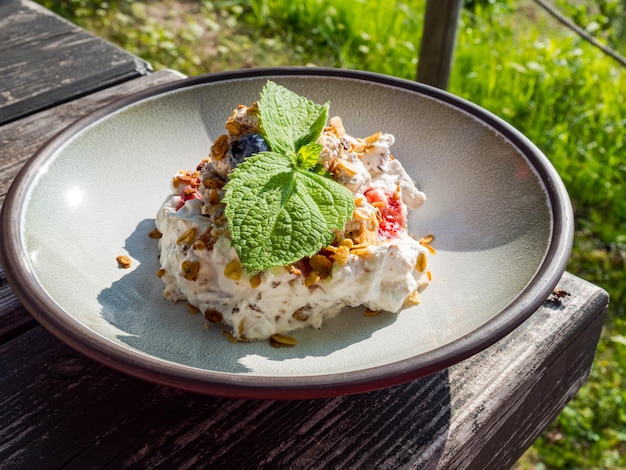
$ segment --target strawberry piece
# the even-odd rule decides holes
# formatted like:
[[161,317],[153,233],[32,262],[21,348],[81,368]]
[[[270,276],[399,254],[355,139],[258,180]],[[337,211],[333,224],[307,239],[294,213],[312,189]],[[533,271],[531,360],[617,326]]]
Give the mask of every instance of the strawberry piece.
[[407,225],[407,216],[400,198],[399,194],[378,188],[369,188],[364,194],[368,202],[378,209],[379,215],[379,224],[377,236],[378,240],[388,240],[396,237],[404,230]]

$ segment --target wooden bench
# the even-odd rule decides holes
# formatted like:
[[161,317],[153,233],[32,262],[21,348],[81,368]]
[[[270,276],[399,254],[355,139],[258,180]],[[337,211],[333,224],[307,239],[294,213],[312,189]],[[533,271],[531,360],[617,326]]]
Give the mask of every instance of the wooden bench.
[[[79,355],[38,325],[15,298],[0,268],[0,465],[4,468],[216,468],[477,468],[510,468],[573,397],[589,375],[609,298],[604,290],[566,272],[557,287],[571,294],[560,299],[547,299],[528,321],[498,343],[465,361],[426,378],[392,388],[356,395],[317,400],[291,401],[242,400],[197,395],[133,379]],[[182,78],[179,73],[168,70],[154,73],[138,58],[84,32],[26,0],[0,2],[0,162],[0,206],[19,169],[48,138],[83,115],[129,93]],[[49,47],[54,37],[63,47]]]

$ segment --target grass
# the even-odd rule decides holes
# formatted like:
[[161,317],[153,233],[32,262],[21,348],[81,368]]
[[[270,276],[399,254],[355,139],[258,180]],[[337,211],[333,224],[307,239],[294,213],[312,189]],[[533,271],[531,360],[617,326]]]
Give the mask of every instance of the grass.
[[[576,218],[575,247],[567,270],[609,290],[612,300],[591,378],[565,410],[518,463],[517,468],[626,468],[626,333],[626,70],[560,25],[530,1],[465,0],[449,91],[487,108],[516,126],[545,152],[560,173],[573,201]],[[157,68],[170,67],[191,75],[220,70],[273,65],[318,65],[368,70],[411,79],[415,79],[425,0],[242,0],[137,2],[88,0],[38,0],[56,12],[151,62]],[[556,0],[559,9],[620,53],[626,53],[626,0],[565,1]]]

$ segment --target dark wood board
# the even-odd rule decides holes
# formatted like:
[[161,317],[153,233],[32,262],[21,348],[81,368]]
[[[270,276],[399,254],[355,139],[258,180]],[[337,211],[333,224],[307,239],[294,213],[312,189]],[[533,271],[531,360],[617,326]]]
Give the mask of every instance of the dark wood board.
[[92,92],[148,73],[151,67],[143,60],[97,37],[62,19],[30,0],[0,0],[0,125],[16,119]]
[[0,346],[0,461],[11,468],[62,468],[80,469],[97,468],[296,468],[387,469],[418,468],[509,468],[571,399],[587,377],[601,328],[608,297],[604,291],[566,272],[559,287],[572,293],[559,304],[548,302],[514,333],[477,355],[435,375],[392,388],[355,395],[321,400],[285,401],[238,400],[192,394],[137,380],[86,359],[55,339],[39,326]]

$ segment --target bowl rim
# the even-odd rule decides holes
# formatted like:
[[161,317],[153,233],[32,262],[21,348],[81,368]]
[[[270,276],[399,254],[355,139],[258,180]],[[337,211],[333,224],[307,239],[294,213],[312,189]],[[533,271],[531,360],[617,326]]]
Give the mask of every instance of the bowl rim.
[[[379,389],[415,380],[447,368],[494,344],[519,326],[535,312],[554,289],[566,268],[573,242],[573,211],[566,188],[552,164],[536,145],[506,121],[479,106],[446,91],[420,83],[377,73],[345,69],[304,67],[267,67],[205,74],[160,85],[118,99],[84,116],[57,133],[28,160],[16,177],[7,193],[0,217],[4,235],[0,241],[0,258],[9,284],[20,301],[36,320],[55,336],[77,351],[94,360],[134,377],[191,392],[236,398],[261,399],[310,399],[352,394]],[[452,106],[470,115],[507,139],[530,161],[544,186],[551,209],[552,225],[550,244],[542,262],[529,284],[507,305],[488,321],[471,332],[433,350],[396,362],[349,372],[295,377],[247,375],[213,371],[186,366],[152,356],[114,342],[83,325],[57,304],[38,283],[25,251],[21,234],[21,215],[25,206],[25,196],[33,178],[55,152],[78,132],[127,106],[167,93],[199,85],[241,79],[289,76],[348,79],[389,86],[415,92]]]

